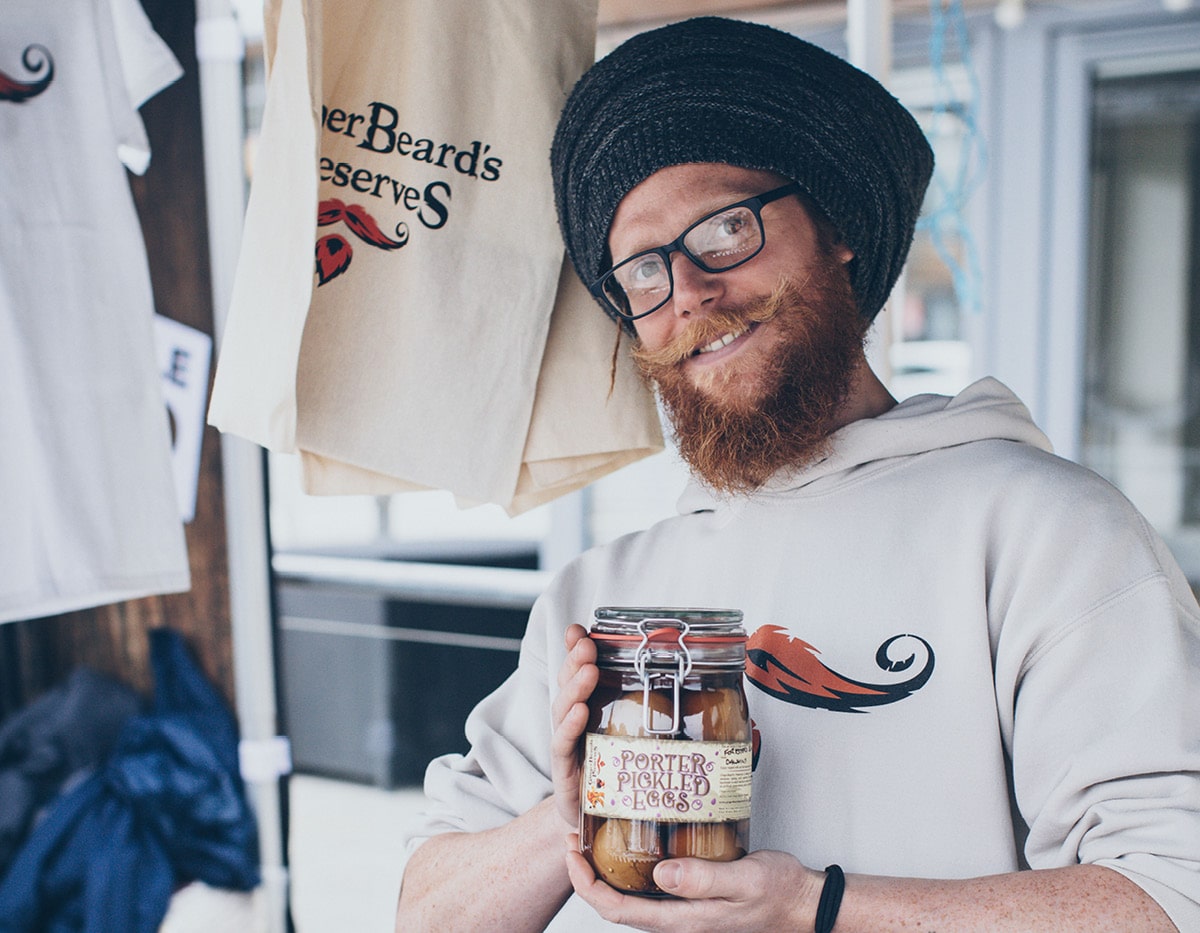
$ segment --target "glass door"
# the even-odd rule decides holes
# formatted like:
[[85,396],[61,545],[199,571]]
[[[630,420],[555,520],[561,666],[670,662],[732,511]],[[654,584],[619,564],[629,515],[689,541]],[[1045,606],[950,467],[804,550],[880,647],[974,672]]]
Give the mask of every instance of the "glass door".
[[1102,69],[1094,76],[1091,97],[1090,180],[1082,421],[1079,459],[1120,487],[1165,537],[1194,584],[1200,580],[1200,69],[1144,74],[1105,74]]

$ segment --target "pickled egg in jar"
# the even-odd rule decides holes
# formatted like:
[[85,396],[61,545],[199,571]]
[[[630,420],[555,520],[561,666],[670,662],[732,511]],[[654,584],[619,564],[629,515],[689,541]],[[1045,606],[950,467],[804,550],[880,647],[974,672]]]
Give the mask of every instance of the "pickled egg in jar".
[[600,680],[589,702],[589,719],[582,743],[580,848],[600,878],[623,892],[647,896],[664,896],[651,877],[655,864],[666,858],[690,856],[729,862],[748,851],[751,777],[751,726],[743,683],[746,638],[740,611],[719,609],[637,608],[597,608],[590,634],[596,645]]

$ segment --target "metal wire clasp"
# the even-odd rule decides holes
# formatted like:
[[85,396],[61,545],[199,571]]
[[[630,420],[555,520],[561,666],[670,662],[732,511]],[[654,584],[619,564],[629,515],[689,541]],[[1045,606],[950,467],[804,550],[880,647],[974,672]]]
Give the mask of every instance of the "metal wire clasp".
[[[646,618],[639,621],[637,628],[643,638],[635,652],[634,669],[643,686],[643,728],[647,734],[658,735],[676,734],[679,730],[681,718],[680,697],[681,685],[693,668],[692,656],[685,641],[691,627],[681,619],[669,618]],[[669,729],[657,729],[653,727],[653,712],[650,702],[651,686],[646,667],[653,645],[673,641],[678,650],[678,667],[676,672],[666,672],[657,676],[672,678],[672,710],[671,723]],[[656,626],[653,630],[647,630],[650,625]]]

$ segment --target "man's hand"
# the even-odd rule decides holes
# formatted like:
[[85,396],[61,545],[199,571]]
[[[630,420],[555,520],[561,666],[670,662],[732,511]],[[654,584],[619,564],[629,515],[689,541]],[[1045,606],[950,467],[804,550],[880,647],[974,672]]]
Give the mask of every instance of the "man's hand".
[[747,931],[775,930],[812,931],[824,875],[808,869],[790,855],[773,851],[757,851],[733,862],[716,862],[693,858],[672,859],[660,863],[653,874],[657,885],[675,898],[655,899],[625,895],[596,878],[590,865],[578,851],[579,837],[570,835],[567,842],[567,870],[576,892],[606,920],[657,933],[691,933],[696,930]]
[[579,818],[579,766],[578,743],[586,728],[588,717],[587,701],[598,682],[599,671],[596,665],[596,648],[581,625],[573,624],[565,632],[567,655],[558,675],[559,693],[551,707],[552,722],[554,729],[551,741],[551,773],[558,810],[569,825],[577,825]]
[[[962,933],[1065,933],[1164,933],[1177,930],[1160,906],[1139,886],[1110,868],[1094,865],[1072,866],[953,880],[852,875],[837,919],[837,930],[879,933],[952,930]],[[761,849],[733,862],[714,862],[691,858],[667,860],[656,865],[654,877],[658,886],[676,897],[660,900],[624,895],[597,879],[578,849],[578,838],[572,834],[567,841],[567,873],[575,892],[607,920],[655,933],[690,933],[695,930],[747,931],[778,930],[812,933],[825,875],[808,869],[788,854]]]

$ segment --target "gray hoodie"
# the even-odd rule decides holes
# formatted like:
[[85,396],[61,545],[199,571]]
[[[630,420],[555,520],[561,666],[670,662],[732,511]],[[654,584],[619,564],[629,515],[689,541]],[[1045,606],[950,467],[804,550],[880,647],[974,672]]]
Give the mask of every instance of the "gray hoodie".
[[[1151,893],[1183,931],[1200,928],[1200,608],[1162,540],[1122,495],[1088,470],[1056,457],[1020,402],[998,382],[985,378],[953,398],[923,395],[838,431],[828,458],[775,479],[751,496],[723,497],[694,481],[680,498],[678,516],[585,554],[558,575],[532,612],[517,671],[467,721],[471,753],[434,760],[427,773],[428,821],[409,841],[410,850],[431,834],[497,826],[549,794],[549,708],[563,656],[562,632],[570,622],[588,623],[596,606],[710,606],[742,609],[749,635],[747,685],[757,744],[751,821],[752,847],[789,851],[810,867],[837,862],[848,872],[952,878],[1092,862],[1115,868]],[[575,898],[550,928],[611,929]]]

